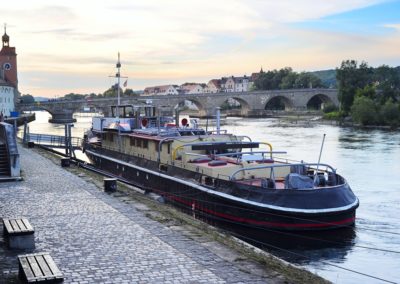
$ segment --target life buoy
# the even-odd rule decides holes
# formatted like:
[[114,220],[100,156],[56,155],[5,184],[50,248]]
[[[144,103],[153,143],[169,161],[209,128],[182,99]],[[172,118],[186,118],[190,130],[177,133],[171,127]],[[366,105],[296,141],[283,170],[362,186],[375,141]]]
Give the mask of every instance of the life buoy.
[[141,123],[143,127],[146,127],[148,123],[147,119],[143,118],[145,119],[142,119]]
[[185,118],[184,117],[181,121],[181,123],[184,127],[185,126],[188,124],[188,120]]

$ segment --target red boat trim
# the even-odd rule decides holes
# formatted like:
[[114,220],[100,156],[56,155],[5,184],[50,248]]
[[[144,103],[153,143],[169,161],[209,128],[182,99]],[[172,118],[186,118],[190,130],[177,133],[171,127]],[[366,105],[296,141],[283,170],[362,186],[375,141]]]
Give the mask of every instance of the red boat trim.
[[239,217],[224,213],[219,212],[202,207],[195,204],[193,207],[193,202],[190,202],[178,197],[171,195],[167,194],[166,197],[174,200],[185,205],[207,213],[216,216],[229,220],[241,223],[246,223],[250,224],[257,225],[271,226],[281,228],[325,228],[354,223],[355,221],[355,217],[352,217],[345,219],[337,221],[316,223],[298,223],[294,224],[290,223],[285,223],[273,222],[261,221],[247,218]]

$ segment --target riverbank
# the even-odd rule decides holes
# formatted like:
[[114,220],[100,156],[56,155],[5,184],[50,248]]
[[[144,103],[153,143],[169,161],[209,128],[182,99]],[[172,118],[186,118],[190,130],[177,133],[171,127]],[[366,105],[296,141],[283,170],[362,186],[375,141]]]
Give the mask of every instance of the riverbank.
[[[74,166],[67,168],[60,168],[60,158],[39,148],[29,149],[19,146],[24,182],[0,183],[0,213],[3,218],[21,216],[27,217],[35,228],[36,251],[49,251],[65,276],[65,283],[79,282],[100,283],[168,282],[183,283],[327,283],[323,279],[305,270],[295,267],[268,254],[245,244],[204,223],[194,219],[168,206],[155,201],[133,188],[118,183],[117,193],[107,194],[103,191],[103,177]],[[22,252],[11,251],[5,248],[4,240],[0,236],[0,283],[16,283],[18,268],[16,256]]]

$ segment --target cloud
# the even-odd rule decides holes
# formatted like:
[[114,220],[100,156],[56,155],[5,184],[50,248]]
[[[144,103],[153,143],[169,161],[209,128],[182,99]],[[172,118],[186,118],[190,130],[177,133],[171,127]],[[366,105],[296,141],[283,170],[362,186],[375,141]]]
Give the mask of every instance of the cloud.
[[[12,45],[17,47],[19,70],[27,74],[49,74],[53,73],[59,76],[41,82],[44,88],[53,81],[71,80],[71,74],[79,74],[78,78],[97,76],[100,81],[114,72],[117,51],[121,52],[124,73],[133,78],[141,78],[134,83],[143,87],[148,83],[165,78],[174,82],[188,78],[218,77],[233,74],[250,73],[259,69],[261,65],[274,68],[289,66],[299,69],[317,68],[323,65],[331,68],[337,65],[343,56],[361,55],[370,58],[378,58],[377,54],[400,58],[397,50],[384,44],[393,44],[398,42],[397,38],[377,36],[372,38],[340,32],[323,32],[313,29],[299,29],[296,23],[318,19],[322,21],[325,17],[386,2],[382,0],[342,0],[328,1],[312,0],[282,1],[262,0],[223,0],[170,0],[166,2],[158,0],[135,1],[125,0],[107,1],[103,0],[67,1],[56,2],[49,0],[21,1],[10,2],[2,11],[5,20],[12,29],[8,30]],[[399,24],[385,24],[386,28],[399,30]],[[28,76],[22,76],[20,82],[21,87],[27,82]]]
[[396,23],[398,24],[385,24],[382,26],[386,28],[395,29],[396,31],[400,31],[400,23]]

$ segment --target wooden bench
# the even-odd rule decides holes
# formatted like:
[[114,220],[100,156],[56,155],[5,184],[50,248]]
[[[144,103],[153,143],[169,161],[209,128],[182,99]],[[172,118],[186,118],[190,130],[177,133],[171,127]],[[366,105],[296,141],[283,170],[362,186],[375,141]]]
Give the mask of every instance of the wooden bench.
[[19,276],[21,280],[26,281],[26,283],[55,283],[63,281],[63,274],[58,268],[51,256],[47,253],[38,253],[34,254],[18,255],[19,267]]
[[9,248],[22,249],[32,249],[35,247],[34,236],[34,229],[26,218],[21,218],[19,219],[3,219],[3,226],[4,230],[3,232],[6,237],[8,237],[8,244]]

